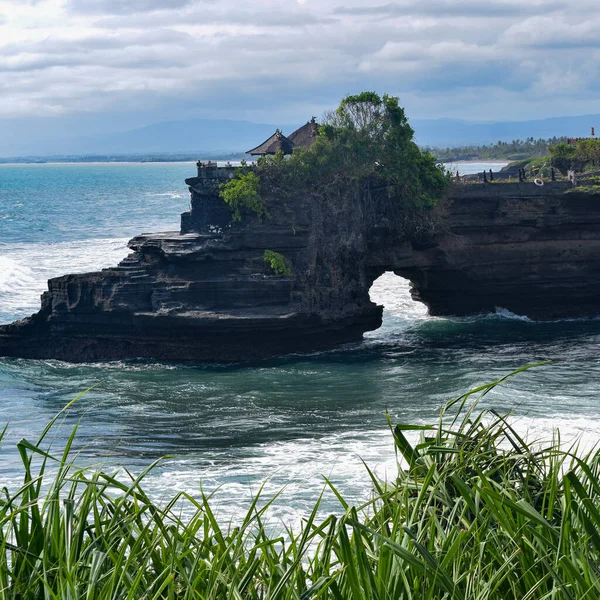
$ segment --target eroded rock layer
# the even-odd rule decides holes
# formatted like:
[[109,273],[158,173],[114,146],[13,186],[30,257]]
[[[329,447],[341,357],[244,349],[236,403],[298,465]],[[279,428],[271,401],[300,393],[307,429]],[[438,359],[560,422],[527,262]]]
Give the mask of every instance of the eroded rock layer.
[[[238,361],[323,348],[360,339],[364,332],[381,326],[382,309],[369,299],[371,283],[389,269],[411,280],[413,295],[437,315],[463,315],[503,308],[536,319],[595,316],[600,313],[600,195],[576,192],[560,184],[538,188],[532,184],[471,185],[454,188],[433,213],[417,220],[399,210],[388,211],[349,197],[336,202],[325,202],[319,195],[268,199],[269,218],[261,221],[246,215],[242,223],[232,223],[229,209],[218,197],[218,184],[231,176],[231,169],[200,168],[198,177],[187,180],[192,195],[191,212],[182,214],[182,232],[140,235],[129,242],[132,253],[115,268],[79,275],[68,275],[50,280],[39,312],[27,319],[0,328],[0,355],[78,361],[108,360],[139,357],[172,360]],[[292,270],[292,276],[275,276],[263,257],[265,249],[281,253]]]
[[500,307],[536,320],[592,317],[600,314],[600,193],[586,193],[560,186],[537,188],[529,184],[501,184],[492,186],[467,186],[455,190],[444,206],[450,235],[440,237],[432,248],[414,253],[405,265],[396,264],[394,271],[412,281],[413,297],[425,303],[432,315],[464,315],[493,311]]

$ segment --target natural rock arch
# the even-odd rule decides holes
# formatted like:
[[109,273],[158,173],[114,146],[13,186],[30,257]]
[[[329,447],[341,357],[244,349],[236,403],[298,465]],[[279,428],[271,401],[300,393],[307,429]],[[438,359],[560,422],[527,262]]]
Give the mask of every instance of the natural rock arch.
[[[537,188],[534,184],[470,185],[455,187],[433,212],[422,217],[442,227],[406,227],[409,215],[396,210],[389,214],[364,205],[352,196],[335,203],[319,201],[309,195],[273,199],[269,207],[270,218],[261,222],[249,216],[241,223],[231,223],[231,213],[218,197],[218,184],[231,176],[231,169],[200,168],[198,177],[186,180],[191,192],[191,211],[183,214],[181,232],[139,236],[128,243],[133,252],[115,268],[81,275],[68,275],[50,280],[40,311],[28,319],[0,328],[0,355],[85,361],[140,357],[153,359],[237,361],[325,347],[362,338],[362,333],[380,327],[382,310],[368,296],[374,279],[389,270],[411,281],[412,294],[435,315],[463,315],[493,310],[498,305],[531,318],[583,317],[600,314],[600,195],[570,191],[560,183]],[[273,275],[263,257],[267,249],[281,254],[292,268],[292,277]]]

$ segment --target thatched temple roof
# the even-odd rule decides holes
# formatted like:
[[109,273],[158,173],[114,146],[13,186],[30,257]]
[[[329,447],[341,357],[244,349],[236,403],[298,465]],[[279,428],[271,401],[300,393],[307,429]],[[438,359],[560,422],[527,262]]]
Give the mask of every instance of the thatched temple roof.
[[293,144],[294,148],[300,147],[303,148],[309,148],[314,142],[318,133],[318,125],[314,116],[311,120],[288,136],[288,138]]
[[281,151],[285,154],[291,154],[293,149],[294,145],[287,137],[283,135],[278,128],[275,133],[264,142],[262,144],[251,150],[247,151],[247,154],[254,155],[273,155],[280,151]]
[[294,148],[309,148],[314,142],[318,133],[319,126],[316,122],[314,116],[311,120],[287,137],[278,129],[275,133],[264,142],[255,148],[245,153],[252,155],[273,155],[280,151],[286,154],[291,154]]

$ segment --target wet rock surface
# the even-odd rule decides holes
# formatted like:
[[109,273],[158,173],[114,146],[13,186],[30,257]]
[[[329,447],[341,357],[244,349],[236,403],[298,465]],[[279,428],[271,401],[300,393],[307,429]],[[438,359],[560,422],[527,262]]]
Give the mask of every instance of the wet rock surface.
[[[67,275],[50,280],[39,312],[29,318],[0,328],[0,355],[33,358],[55,358],[74,362],[136,358],[171,360],[245,361],[287,353],[321,349],[360,339],[363,333],[381,326],[382,308],[369,300],[371,283],[386,270],[411,280],[413,296],[426,304],[433,315],[464,315],[504,308],[535,319],[596,316],[600,313],[600,194],[579,193],[558,185],[541,189],[532,184],[472,185],[456,186],[431,215],[415,227],[402,211],[386,212],[349,197],[333,203],[311,195],[268,199],[268,220],[245,216],[242,223],[232,223],[230,210],[218,197],[218,184],[231,176],[231,170],[199,171],[199,176],[186,180],[191,192],[191,211],[182,215],[182,232],[139,235],[128,243],[133,252],[115,268],[79,275]],[[274,276],[262,257],[267,249],[282,254],[292,269],[292,277]]]

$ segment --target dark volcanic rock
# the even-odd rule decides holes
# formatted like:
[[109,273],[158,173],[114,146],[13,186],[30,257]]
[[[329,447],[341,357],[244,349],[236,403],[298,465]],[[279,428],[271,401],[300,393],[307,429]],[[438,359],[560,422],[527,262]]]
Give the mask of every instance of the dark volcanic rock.
[[468,185],[457,188],[443,206],[451,234],[440,238],[435,248],[413,254],[415,261],[394,271],[412,281],[413,297],[424,302],[432,315],[462,315],[493,311],[500,306],[517,314],[540,320],[587,317],[600,315],[600,194],[579,193],[562,184],[537,188],[532,184]]
[[[268,200],[270,219],[260,222],[246,215],[242,223],[232,223],[230,210],[218,197],[218,183],[230,177],[231,170],[199,170],[199,177],[187,180],[192,196],[192,210],[182,216],[182,233],[144,234],[129,241],[133,252],[115,268],[81,275],[69,275],[50,280],[40,312],[27,319],[0,328],[0,355],[85,361],[140,357],[173,360],[236,361],[329,347],[356,339],[381,325],[382,308],[371,302],[368,293],[373,280],[389,269],[411,280],[413,296],[425,303],[433,315],[460,315],[489,311],[499,306],[533,318],[581,317],[600,314],[600,195],[581,194],[557,184],[538,189],[534,184],[472,185],[458,187],[415,227],[408,214],[384,212],[347,197],[336,205],[311,196]],[[282,253],[293,269],[293,277],[273,276],[262,258],[266,249]]]

